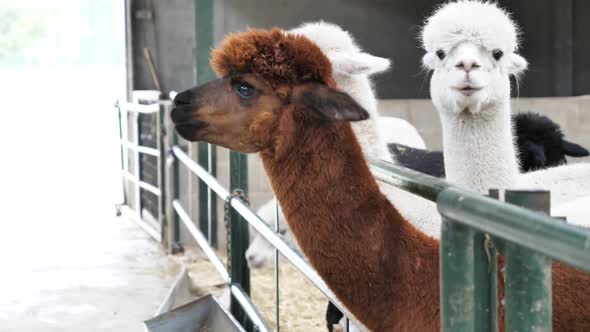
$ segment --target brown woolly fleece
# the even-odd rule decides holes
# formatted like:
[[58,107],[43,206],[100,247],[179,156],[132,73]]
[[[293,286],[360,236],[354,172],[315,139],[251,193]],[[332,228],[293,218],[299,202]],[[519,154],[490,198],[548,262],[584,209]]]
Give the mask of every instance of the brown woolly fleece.
[[304,36],[288,34],[276,27],[270,30],[251,29],[245,32],[231,34],[223,40],[219,47],[212,51],[211,65],[216,74],[222,77],[236,74],[253,73],[266,80],[275,86],[282,84],[299,84],[312,81],[322,83],[332,87],[336,85],[332,77],[332,68],[331,63],[318,46]]

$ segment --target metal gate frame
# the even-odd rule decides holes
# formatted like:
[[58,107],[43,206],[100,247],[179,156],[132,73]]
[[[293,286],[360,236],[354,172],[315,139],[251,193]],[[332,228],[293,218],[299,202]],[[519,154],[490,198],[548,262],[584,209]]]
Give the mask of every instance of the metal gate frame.
[[[118,112],[121,161],[124,197],[123,203],[118,209],[128,211],[131,218],[135,221],[151,236],[158,242],[162,241],[165,229],[164,200],[162,189],[164,185],[164,167],[163,163],[165,150],[163,146],[163,140],[164,136],[162,132],[165,109],[169,107],[170,103],[166,104],[156,102],[148,105],[128,102],[118,102],[114,105]],[[156,137],[157,147],[155,148],[140,145],[140,133],[139,119],[141,114],[156,115]],[[141,175],[142,165],[140,155],[149,155],[158,159],[157,165],[158,187],[154,186],[142,180]],[[141,194],[144,190],[158,197],[156,223],[142,217],[142,207]],[[127,189],[133,187],[133,203],[127,195]],[[128,164],[131,159],[133,164],[133,171],[129,170]],[[131,123],[128,122],[129,116],[133,117]],[[132,140],[128,140],[131,133]],[[133,128],[130,134],[129,127]]]

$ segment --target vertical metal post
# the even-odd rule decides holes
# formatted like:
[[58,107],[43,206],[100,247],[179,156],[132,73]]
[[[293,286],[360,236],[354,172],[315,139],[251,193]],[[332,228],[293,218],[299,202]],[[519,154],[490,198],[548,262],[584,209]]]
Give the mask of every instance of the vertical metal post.
[[476,281],[475,286],[475,331],[488,332],[497,332],[497,259],[496,252],[491,243],[491,238],[486,234],[475,230],[474,235],[474,277]]
[[443,217],[440,251],[440,265],[441,287],[440,301],[441,305],[441,321],[442,331],[454,332],[467,331],[475,331],[475,324],[476,316],[474,299],[475,301],[474,238],[474,230],[470,228]]
[[134,156],[134,166],[135,190],[135,202],[136,214],[139,222],[142,222],[142,218],[141,209],[142,209],[141,202],[141,190],[140,183],[141,179],[140,154],[139,150],[140,142],[140,129],[139,112],[133,112],[134,118]]
[[169,109],[167,109],[163,121],[165,130],[163,134],[164,140],[163,157],[165,168],[165,206],[166,224],[164,227],[166,235],[162,238],[167,240],[164,245],[169,253],[176,253],[180,248],[179,244],[180,240],[180,220],[173,207],[173,201],[179,197],[179,176],[178,161],[172,152],[172,147],[178,144],[178,138],[169,117]]
[[[217,247],[217,195],[212,191],[214,190],[209,189],[207,194],[208,202],[208,230],[209,232],[208,237],[210,245],[215,248]],[[217,151],[216,146],[208,143],[208,169],[211,174],[215,177],[217,172]]]
[[[126,168],[125,154],[124,150],[126,149],[124,142],[127,140],[124,138],[123,125],[123,119],[120,102],[118,100],[115,106],[117,108],[118,114],[119,135],[120,143],[120,152],[121,168],[122,172],[125,172]],[[122,205],[128,204],[127,198],[126,185],[126,181],[124,176],[122,174],[123,194],[123,200]]]
[[[204,236],[208,236],[209,232],[208,226],[209,222],[208,220],[209,212],[208,195],[209,197],[209,189],[205,182],[199,179],[198,184],[198,195],[199,199],[198,206],[198,218],[199,228],[201,232]],[[208,166],[208,160],[209,156],[208,151],[208,143],[197,143],[197,160],[198,164],[209,171]]]
[[[173,210],[172,213],[173,217],[172,220],[173,224],[172,231],[172,241],[171,245],[172,253],[177,253],[175,252],[181,251],[180,242],[180,222],[178,214]],[[172,156],[172,196],[172,202],[178,199],[180,195],[179,190],[179,162],[176,157]],[[172,134],[172,146],[178,145],[178,139],[177,135],[174,131]]]
[[[485,331],[494,332],[498,331],[498,306],[497,301],[498,297],[497,284],[497,253],[490,235],[475,230],[474,242],[475,276],[476,283],[475,286],[475,299],[476,331]],[[489,190],[489,198],[499,199],[499,190]]]
[[[199,84],[209,81],[215,77],[209,65],[209,52],[213,45],[213,0],[195,0],[195,15],[196,65],[195,71],[196,83]],[[202,233],[207,236],[211,244],[215,247],[216,243],[216,217],[217,205],[216,196],[206,185],[203,181],[199,180],[198,191],[199,189],[199,227]],[[198,143],[198,164],[207,170],[215,176],[216,162],[216,147],[206,143]]]
[[167,105],[163,103],[159,103],[159,110],[157,114],[157,147],[159,152],[158,163],[158,187],[160,190],[160,195],[158,198],[158,210],[159,216],[158,220],[160,224],[160,233],[163,245],[167,243],[166,236],[166,201],[168,194],[166,190],[166,149],[167,147],[165,142],[166,138],[165,119],[167,115]]
[[[552,331],[552,286],[551,259],[534,251],[519,246],[515,243],[506,242],[505,247],[505,268],[504,272],[505,286],[505,298],[504,302],[505,314],[505,331]],[[531,192],[521,191],[506,191],[505,198],[506,202],[549,214],[550,200],[550,192],[536,191]]]
[[[233,209],[231,209],[230,216],[230,238],[231,242],[230,253],[231,255],[230,260],[231,264],[230,277],[232,284],[239,284],[248,295],[250,295],[250,272],[245,259],[245,253],[249,243],[249,234],[248,223]],[[247,196],[248,188],[248,172],[247,155],[231,151],[230,154],[230,190],[242,189]],[[232,295],[231,302],[231,312],[247,331],[252,331],[252,325],[238,302]]]

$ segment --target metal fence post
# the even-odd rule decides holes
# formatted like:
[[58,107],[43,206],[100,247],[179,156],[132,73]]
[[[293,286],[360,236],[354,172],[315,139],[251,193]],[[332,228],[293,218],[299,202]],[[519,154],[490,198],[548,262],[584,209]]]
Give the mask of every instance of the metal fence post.
[[[552,285],[551,258],[520,246],[516,243],[508,242],[505,245],[505,268],[504,272],[505,286],[505,298],[504,302],[506,331],[552,331]],[[550,202],[550,193],[543,191],[506,191],[505,198],[506,202],[549,214]]]
[[[235,209],[232,208],[230,214],[230,240],[231,244],[230,251],[230,260],[231,264],[230,273],[230,279],[232,284],[239,284],[246,294],[250,296],[250,272],[245,259],[245,253],[249,243],[249,231],[248,224]],[[230,154],[230,188],[232,192],[235,189],[242,189],[247,196],[248,190],[248,172],[247,155],[231,151]],[[252,326],[243,310],[232,294],[231,303],[231,312],[236,318],[247,330],[252,331]]]
[[[127,138],[124,138],[123,123],[123,118],[120,101],[117,101],[115,105],[117,109],[118,115],[118,119],[120,146],[120,152],[121,170],[123,173],[126,169],[126,165],[125,154],[124,149],[126,149],[124,142]],[[126,181],[124,176],[121,176],[123,185],[123,201],[121,205],[127,205],[128,201],[126,187]],[[121,214],[119,206],[117,209],[117,215]]]
[[162,180],[161,187],[161,196],[163,216],[161,230],[162,246],[170,253],[172,252],[173,234],[171,227],[175,224],[173,220],[175,213],[172,205],[173,199],[173,184],[172,163],[174,163],[174,157],[172,153],[172,136],[175,134],[169,117],[170,105],[162,104],[160,110],[160,164],[161,170],[160,175]]
[[165,202],[166,198],[165,177],[165,160],[166,154],[164,148],[165,138],[164,119],[166,115],[166,106],[163,102],[159,102],[159,111],[156,113],[157,119],[156,126],[157,148],[159,152],[157,167],[157,175],[158,187],[160,190],[160,194],[158,197],[158,221],[160,225],[160,236],[163,244],[165,241],[165,229],[166,217],[165,212],[166,206]]
[[134,119],[133,123],[134,129],[134,166],[135,188],[135,206],[137,217],[139,222],[143,222],[142,211],[142,205],[141,194],[142,190],[140,186],[141,176],[141,169],[142,171],[141,162],[139,147],[141,144],[141,142],[140,114],[136,112],[133,112]]
[[475,231],[471,228],[462,225],[444,216],[441,229],[440,262],[441,292],[440,296],[441,310],[441,323],[442,331],[456,332],[465,331],[475,331],[475,302],[474,237]]
[[[490,236],[483,232],[475,231],[474,240],[474,245],[475,291],[475,331],[481,331],[496,332],[498,329],[498,309],[497,300],[498,296],[497,287],[497,253]],[[498,199],[500,193],[496,190],[490,190],[489,195],[492,198]]]
[[[170,249],[173,254],[177,252],[182,250],[180,246],[180,222],[178,214],[172,209],[172,225],[171,244]],[[172,202],[180,198],[179,187],[179,161],[173,156],[171,150],[170,153],[172,158],[171,163],[171,171],[172,177],[171,181],[172,191],[171,190],[172,196],[170,200]],[[178,143],[178,138],[176,133],[172,132],[171,136],[172,146],[176,146]]]
[[[195,10],[195,18],[196,62],[196,83],[201,84],[214,78],[215,76],[209,65],[209,54],[210,50],[213,46],[213,0],[195,0],[194,4]],[[199,227],[201,231],[208,239],[212,246],[216,247],[217,241],[217,229],[216,225],[217,217],[217,206],[216,197],[203,181],[199,180],[198,191],[199,189],[199,202],[198,207],[199,219]],[[213,175],[216,176],[216,147],[207,143],[198,143],[198,164],[207,170]]]

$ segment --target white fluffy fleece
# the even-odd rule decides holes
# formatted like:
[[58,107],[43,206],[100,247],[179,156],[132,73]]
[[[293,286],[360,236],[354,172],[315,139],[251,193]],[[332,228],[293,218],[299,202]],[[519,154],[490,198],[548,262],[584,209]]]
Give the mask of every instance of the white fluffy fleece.
[[289,30],[289,33],[304,35],[316,43],[331,61],[333,68],[333,76],[339,88],[346,92],[368,111],[370,116],[368,120],[350,123],[367,158],[380,158],[391,162],[391,157],[383,140],[377,122],[379,116],[377,110],[377,100],[368,75],[388,70],[390,63],[388,59],[376,57],[362,51],[350,34],[337,25],[324,22],[314,22],[304,24],[296,28]]
[[501,49],[510,52],[516,51],[518,47],[518,28],[511,18],[509,13],[502,9],[492,2],[471,1],[461,0],[463,1],[452,2],[442,5],[427,19],[421,35],[422,45],[427,52],[433,52],[439,49],[449,50],[460,42],[469,41],[481,45],[490,50]]
[[518,47],[518,30],[508,14],[493,3],[476,1],[459,1],[448,3],[439,8],[427,21],[422,33],[422,44],[427,52],[423,59],[424,66],[433,71],[431,82],[431,98],[440,115],[443,131],[443,146],[445,157],[445,168],[447,180],[467,188],[484,193],[489,189],[521,188],[550,190],[552,195],[552,206],[590,194],[590,165],[569,165],[523,174],[519,173],[510,113],[510,75],[518,75],[526,69],[527,63],[521,56],[515,53]]

